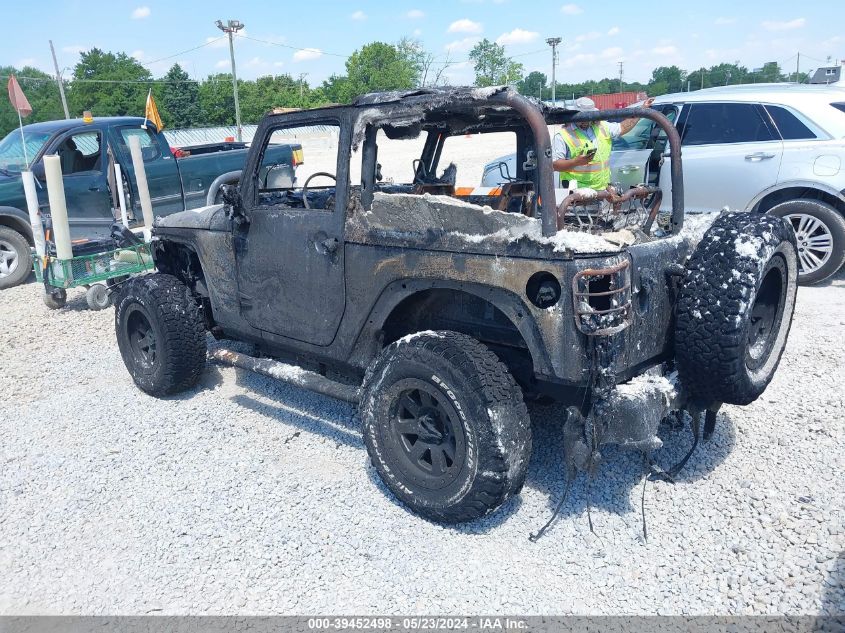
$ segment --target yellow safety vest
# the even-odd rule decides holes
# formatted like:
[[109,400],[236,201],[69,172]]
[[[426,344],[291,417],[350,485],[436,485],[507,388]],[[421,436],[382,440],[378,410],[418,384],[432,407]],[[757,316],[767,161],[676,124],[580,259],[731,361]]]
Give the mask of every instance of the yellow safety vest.
[[598,190],[604,189],[610,184],[611,174],[609,162],[612,146],[612,139],[609,129],[603,121],[593,124],[596,141],[595,145],[580,128],[566,126],[560,130],[559,134],[569,150],[569,159],[585,154],[596,146],[596,154],[590,163],[572,168],[568,171],[559,172],[561,183],[565,180],[569,181],[576,180],[578,187],[586,187]]

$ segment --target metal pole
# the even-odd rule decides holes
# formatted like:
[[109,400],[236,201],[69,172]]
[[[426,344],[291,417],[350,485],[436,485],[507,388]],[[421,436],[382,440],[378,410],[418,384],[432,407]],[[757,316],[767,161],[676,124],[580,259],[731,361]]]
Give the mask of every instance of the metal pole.
[[796,75],[795,82],[797,83],[799,82],[800,70],[800,52],[797,53],[796,68]]
[[228,34],[230,52],[234,98],[237,135],[238,142],[242,142],[242,129],[239,102],[238,87],[234,51],[233,34],[245,27],[244,24],[237,20],[230,20],[224,25],[221,20],[217,20],[216,25],[219,29]]
[[624,61],[620,61],[619,63],[618,61],[619,69],[619,78],[620,84],[619,91],[620,93],[624,92],[623,76],[624,72],[623,69],[624,65]]
[[237,133],[237,138],[238,142],[242,142],[242,132],[239,102],[238,88],[233,43],[233,33],[230,29],[228,33],[233,81],[233,87],[235,110]]
[[60,95],[65,116],[65,120],[70,118],[67,103],[62,81],[52,40],[49,40],[50,47],[56,75],[56,80],[58,84]]
[[559,37],[555,37],[553,38],[549,38],[545,41],[552,47],[552,103],[556,104],[556,75],[557,55],[556,46],[563,40]]

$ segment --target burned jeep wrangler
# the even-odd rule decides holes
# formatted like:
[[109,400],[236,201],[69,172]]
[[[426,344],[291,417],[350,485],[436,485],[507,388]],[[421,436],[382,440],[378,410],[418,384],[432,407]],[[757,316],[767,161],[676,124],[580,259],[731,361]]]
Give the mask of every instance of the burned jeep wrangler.
[[[785,346],[796,297],[797,254],[793,230],[780,218],[742,213],[684,218],[680,140],[674,127],[658,112],[645,109],[577,113],[528,99],[505,87],[432,89],[364,95],[347,105],[268,115],[258,128],[239,188],[226,191],[225,203],[158,219],[152,247],[158,272],[129,281],[116,306],[116,335],[123,359],[138,387],[153,395],[171,394],[194,387],[207,360],[207,335],[254,344],[249,355],[215,345],[211,358],[357,404],[367,451],[382,480],[399,499],[424,517],[448,523],[472,520],[490,512],[521,490],[533,447],[526,398],[551,398],[565,404],[560,421],[569,475],[596,467],[604,445],[617,444],[650,454],[661,446],[657,425],[672,412],[689,411],[696,434],[710,435],[720,405],[752,403],[770,383]],[[649,117],[665,132],[671,155],[671,214],[659,214],[661,190],[646,184],[624,191],[556,190],[548,126],[632,116]],[[501,132],[513,134],[519,160],[503,186],[489,189],[455,187],[457,167],[442,160],[448,140]],[[305,148],[304,162],[319,161],[302,139],[329,137],[337,155],[301,183],[275,180],[262,163],[267,144],[294,131]],[[403,179],[383,177],[386,140],[412,139],[420,150]]]

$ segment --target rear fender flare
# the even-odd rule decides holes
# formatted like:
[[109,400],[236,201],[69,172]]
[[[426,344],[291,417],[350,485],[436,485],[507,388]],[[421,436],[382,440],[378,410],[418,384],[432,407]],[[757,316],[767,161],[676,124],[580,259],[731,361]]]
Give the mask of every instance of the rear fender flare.
[[383,329],[389,317],[401,302],[418,293],[426,290],[441,289],[461,291],[475,296],[491,304],[503,313],[510,320],[526,343],[536,375],[554,375],[539,327],[532,317],[532,310],[515,293],[482,284],[449,280],[417,279],[400,279],[392,282],[384,288],[367,318],[352,349],[352,356],[362,353],[368,358],[373,357],[381,350],[376,334]]

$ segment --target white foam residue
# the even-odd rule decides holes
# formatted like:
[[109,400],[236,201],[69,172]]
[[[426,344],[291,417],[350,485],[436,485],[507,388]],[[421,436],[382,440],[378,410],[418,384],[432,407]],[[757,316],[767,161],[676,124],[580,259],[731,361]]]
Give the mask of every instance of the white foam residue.
[[625,383],[616,386],[616,390],[620,396],[630,399],[635,399],[639,400],[644,399],[654,393],[659,393],[663,394],[667,403],[677,396],[677,382],[676,375],[670,374],[669,376],[650,374],[642,374]]

